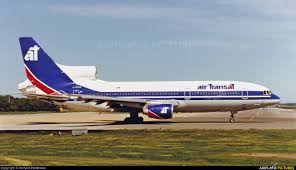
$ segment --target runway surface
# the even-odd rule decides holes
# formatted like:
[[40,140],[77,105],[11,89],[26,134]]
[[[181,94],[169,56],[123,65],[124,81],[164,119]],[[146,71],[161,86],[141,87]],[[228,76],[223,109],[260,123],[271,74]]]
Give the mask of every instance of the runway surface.
[[174,114],[174,119],[164,120],[149,119],[146,115],[141,115],[144,119],[144,124],[129,125],[123,124],[124,118],[129,116],[128,114],[118,113],[108,113],[84,112],[62,113],[22,114],[24,115],[0,115],[0,131],[13,130],[70,130],[77,129],[100,130],[140,129],[170,129],[174,130],[191,129],[296,129],[296,111],[292,110],[275,108],[265,108],[240,112],[236,115],[236,123],[229,123],[230,112],[188,113],[180,113]]

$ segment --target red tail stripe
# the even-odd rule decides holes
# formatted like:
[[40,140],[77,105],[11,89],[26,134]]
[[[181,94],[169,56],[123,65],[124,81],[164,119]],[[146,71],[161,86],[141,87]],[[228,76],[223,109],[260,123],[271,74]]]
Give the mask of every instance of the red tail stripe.
[[47,94],[53,94],[55,91],[49,88],[34,77],[26,67],[26,71],[27,77],[31,82],[31,83],[41,90]]

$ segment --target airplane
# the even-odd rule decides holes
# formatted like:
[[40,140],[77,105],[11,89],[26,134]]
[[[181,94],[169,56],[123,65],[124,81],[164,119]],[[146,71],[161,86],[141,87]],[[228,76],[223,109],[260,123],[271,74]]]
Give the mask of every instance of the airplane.
[[124,119],[124,123],[129,124],[134,124],[143,123],[143,117],[139,117],[139,112],[151,118],[160,119],[169,119],[173,117],[174,113],[191,112],[210,112],[225,111],[230,112],[229,123],[236,123],[235,115],[240,111],[266,107],[274,105],[280,102],[280,98],[264,86],[252,83],[236,81],[168,81],[134,82],[114,82],[104,81],[97,78],[97,71],[95,66],[68,66],[56,63],[32,37],[20,37],[19,39],[27,80],[19,85],[19,89],[22,94],[30,98],[35,98],[53,103],[62,107],[78,110],[92,110],[100,112],[128,112],[131,116]]

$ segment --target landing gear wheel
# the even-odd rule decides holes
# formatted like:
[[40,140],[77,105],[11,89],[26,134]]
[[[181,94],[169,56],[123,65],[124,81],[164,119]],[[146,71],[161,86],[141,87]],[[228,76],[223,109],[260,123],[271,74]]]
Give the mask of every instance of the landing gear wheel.
[[235,123],[236,119],[235,121],[235,118],[230,118],[229,122],[231,123]]
[[134,117],[129,117],[124,119],[124,124],[142,124],[143,122],[143,118],[141,117],[132,118]]
[[124,124],[130,124],[131,120],[130,122],[131,118],[129,117],[124,119]]
[[238,112],[232,111],[231,114],[229,122],[231,123],[235,123],[236,121],[234,117],[234,115]]
[[139,122],[142,124],[144,122],[143,117],[138,117]]

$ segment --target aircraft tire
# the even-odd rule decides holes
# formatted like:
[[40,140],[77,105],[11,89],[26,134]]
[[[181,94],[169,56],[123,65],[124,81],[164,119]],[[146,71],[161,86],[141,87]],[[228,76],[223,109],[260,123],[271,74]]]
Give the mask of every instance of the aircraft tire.
[[236,122],[235,118],[230,118],[229,122],[231,123],[235,123]]
[[129,117],[124,119],[124,124],[142,124],[143,122],[143,118],[142,117],[134,118]]

